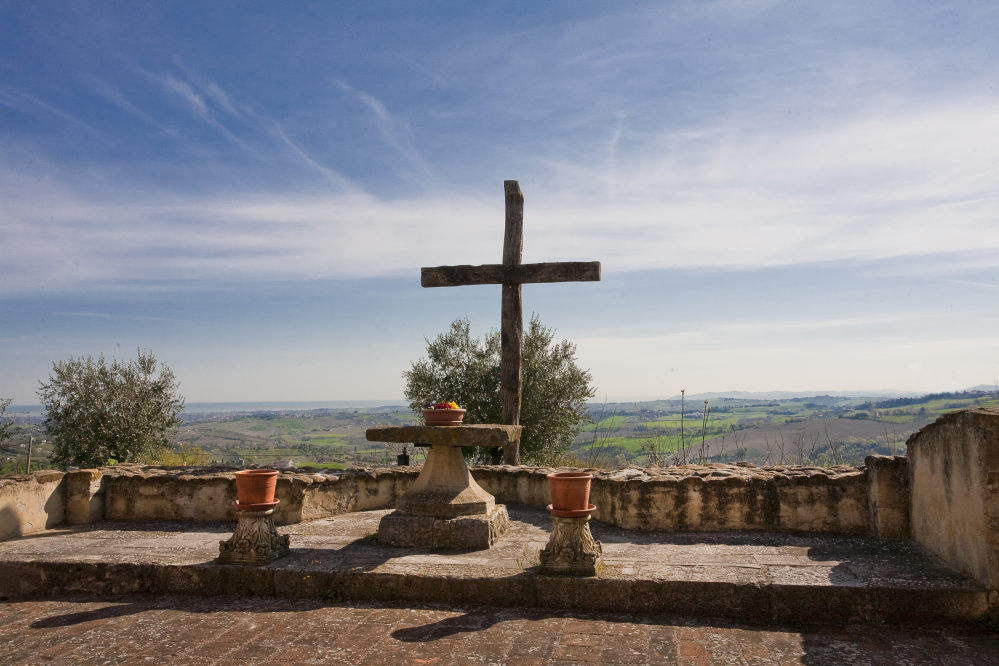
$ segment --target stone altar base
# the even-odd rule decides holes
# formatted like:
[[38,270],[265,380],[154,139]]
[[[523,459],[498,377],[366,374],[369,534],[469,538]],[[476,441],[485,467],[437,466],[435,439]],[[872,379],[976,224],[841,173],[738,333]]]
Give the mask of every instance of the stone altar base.
[[379,523],[378,536],[378,544],[386,546],[437,549],[455,549],[482,550],[490,548],[508,531],[510,523],[506,505],[495,505],[488,514],[443,519],[430,516],[416,516],[402,514],[396,511],[384,516]]
[[274,508],[263,511],[238,511],[239,515],[236,531],[228,541],[220,541],[218,561],[222,564],[248,564],[263,565],[290,554],[290,536],[278,534],[273,521]]
[[506,507],[495,503],[495,498],[478,485],[468,469],[461,451],[462,446],[507,446],[518,442],[522,428],[518,426],[480,424],[464,426],[376,426],[365,431],[368,441],[407,443],[430,447],[421,473],[409,490],[396,501],[396,511],[383,517],[379,524],[378,543],[383,546],[428,549],[488,550],[509,530],[510,522]]
[[579,576],[595,576],[602,567],[602,548],[600,543],[593,539],[589,526],[590,516],[575,518],[550,517],[555,527],[545,548],[539,554],[541,564],[540,572],[546,574],[574,575]]

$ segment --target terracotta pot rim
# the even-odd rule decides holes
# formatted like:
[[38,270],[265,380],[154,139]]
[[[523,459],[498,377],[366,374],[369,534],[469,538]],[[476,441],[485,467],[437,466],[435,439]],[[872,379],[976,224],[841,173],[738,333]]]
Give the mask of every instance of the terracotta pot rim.
[[275,507],[280,503],[280,499],[277,499],[270,502],[258,503],[254,504],[250,503],[246,504],[240,504],[238,500],[231,503],[236,510],[255,511],[260,511]]
[[596,511],[596,505],[588,503],[587,509],[569,510],[564,510],[554,509],[552,504],[550,504],[546,507],[550,514],[557,517],[570,518],[579,518],[591,515]]
[[250,476],[260,476],[277,475],[279,474],[278,470],[260,469],[249,469],[247,470],[237,470],[234,474]]
[[555,472],[557,473],[548,474],[547,479],[592,479],[593,475],[586,472]]
[[423,412],[426,413],[450,413],[454,414],[459,413],[465,413],[468,411],[465,409],[424,409]]

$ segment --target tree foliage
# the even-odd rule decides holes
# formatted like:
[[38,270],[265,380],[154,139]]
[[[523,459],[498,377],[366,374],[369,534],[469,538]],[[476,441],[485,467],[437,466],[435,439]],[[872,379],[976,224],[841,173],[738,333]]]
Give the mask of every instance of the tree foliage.
[[89,357],[53,363],[53,373],[37,392],[46,410],[45,425],[53,445],[52,463],[61,466],[93,467],[107,464],[112,460],[126,462],[161,453],[168,445],[167,432],[176,429],[181,423],[180,413],[184,407],[184,398],[176,392],[179,385],[169,367],[163,363],[156,377],[157,362],[153,353],[138,349],[138,360],[106,362],[102,354],[98,359]]
[[[548,465],[562,464],[574,438],[578,435],[582,423],[590,421],[585,401],[596,393],[590,388],[591,374],[576,365],[576,345],[568,341],[554,342],[554,331],[542,325],[538,317],[533,315],[524,337],[521,424],[524,428],[521,440],[521,458],[525,464]],[[454,400],[467,411],[465,423],[502,423],[502,405],[500,391],[500,332],[491,329],[482,341],[470,336],[470,321],[458,318],[451,325],[450,330],[427,342],[427,357],[413,363],[411,369],[403,373],[406,383],[405,395],[413,411],[419,413],[426,403],[441,400]],[[493,462],[498,462],[499,454],[497,450],[489,454]]]
[[16,436],[19,430],[14,424],[14,419],[7,414],[6,410],[14,400],[10,398],[0,399],[0,447],[4,446],[6,442]]

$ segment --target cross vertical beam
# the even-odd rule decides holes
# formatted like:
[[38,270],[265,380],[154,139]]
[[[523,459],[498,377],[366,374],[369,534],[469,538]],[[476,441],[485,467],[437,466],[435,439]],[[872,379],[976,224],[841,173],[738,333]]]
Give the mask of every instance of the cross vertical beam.
[[[567,262],[522,264],[524,198],[517,180],[504,181],[505,201],[505,225],[503,263],[477,266],[465,265],[426,267],[421,268],[421,285],[426,288],[490,284],[502,284],[500,387],[503,426],[519,426],[522,400],[523,316],[521,285],[527,283],[588,282],[601,280],[601,262]],[[504,464],[520,465],[519,441],[504,446]]]
[[[501,329],[501,381],[502,417],[504,425],[519,425],[522,395],[523,315],[521,283],[503,283],[502,288]],[[503,266],[520,266],[522,262],[524,197],[517,181],[504,181],[505,199],[505,228],[503,258]],[[510,465],[520,465],[519,447],[504,447],[504,463]]]

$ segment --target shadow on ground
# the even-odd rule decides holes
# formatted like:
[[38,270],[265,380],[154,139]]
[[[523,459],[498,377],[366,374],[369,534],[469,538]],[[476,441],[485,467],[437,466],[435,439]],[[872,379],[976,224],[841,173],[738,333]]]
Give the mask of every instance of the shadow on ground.
[[[526,620],[552,629],[534,630],[529,640],[541,653],[550,654],[567,645],[608,645],[594,663],[620,662],[622,649],[633,655],[644,655],[644,663],[674,663],[678,655],[704,654],[699,663],[805,664],[811,666],[839,666],[843,664],[958,664],[974,666],[999,663],[999,634],[980,626],[903,627],[879,624],[750,626],[734,623],[624,614],[407,604],[342,603],[332,604],[299,600],[173,597],[116,599],[75,597],[56,600],[46,598],[40,602],[59,606],[109,604],[100,608],[51,615],[28,624],[33,629],[60,630],[143,613],[167,610],[199,614],[260,613],[261,632],[269,626],[296,626],[295,615],[302,614],[301,635],[315,631],[316,626],[303,620],[324,608],[357,611],[358,631],[375,620],[396,628],[388,633],[388,639],[403,644],[424,644],[431,653],[456,654],[480,640],[503,641],[514,647],[521,639],[517,629]],[[436,621],[398,627],[422,616],[427,612],[452,614]],[[510,629],[504,630],[502,624],[510,623]]]

